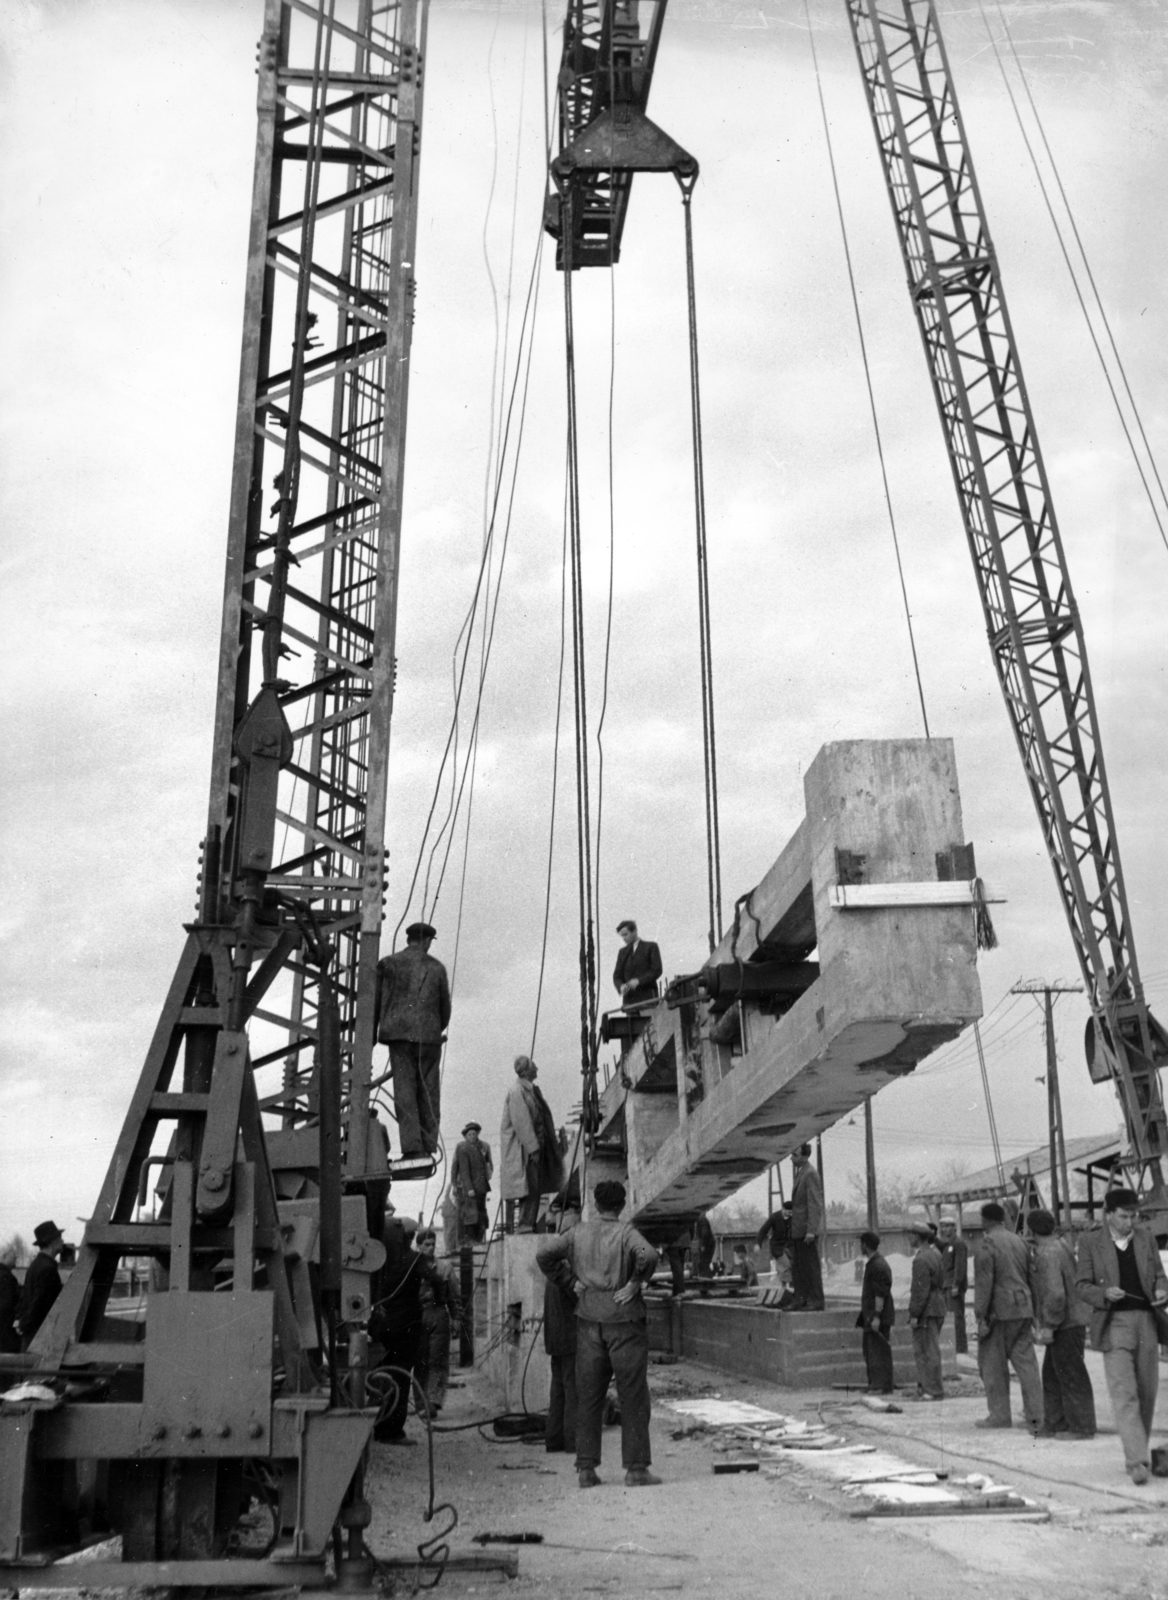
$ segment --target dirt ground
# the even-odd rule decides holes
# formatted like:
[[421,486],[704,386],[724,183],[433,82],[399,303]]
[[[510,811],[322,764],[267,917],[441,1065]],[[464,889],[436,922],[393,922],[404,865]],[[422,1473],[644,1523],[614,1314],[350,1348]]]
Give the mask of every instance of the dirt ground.
[[[579,1491],[572,1460],[533,1443],[495,1443],[473,1428],[434,1437],[435,1499],[455,1505],[459,1521],[448,1542],[455,1554],[480,1550],[474,1534],[540,1534],[543,1543],[518,1547],[519,1577],[512,1581],[497,1573],[445,1573],[442,1589],[484,1595],[503,1586],[514,1596],[567,1597],[612,1594],[627,1600],[654,1592],[734,1600],[778,1591],[807,1594],[818,1600],[894,1595],[900,1600],[941,1600],[972,1595],[1001,1600],[1168,1600],[1168,1479],[1138,1490],[1127,1480],[1101,1380],[1095,1383],[1103,1431],[1091,1442],[1034,1441],[1024,1431],[981,1433],[972,1424],[985,1410],[978,1382],[967,1373],[943,1406],[904,1405],[900,1414],[878,1415],[838,1392],[783,1390],[683,1363],[652,1367],[654,1469],[664,1481],[659,1488],[624,1488],[618,1428],[605,1430],[601,1488]],[[745,1401],[785,1414],[826,1421],[850,1442],[884,1445],[915,1465],[958,1473],[984,1471],[1038,1503],[1041,1522],[995,1516],[861,1520],[854,1515],[859,1504],[794,1456],[755,1474],[715,1475],[719,1436],[705,1431],[679,1438],[685,1420],[668,1408],[669,1399],[700,1394]],[[369,1493],[375,1509],[370,1544],[378,1556],[412,1556],[440,1523],[426,1524],[427,1458],[424,1427],[416,1417],[409,1424],[415,1447],[374,1446]],[[461,1373],[439,1423],[450,1426],[492,1416],[498,1402],[484,1375]]]

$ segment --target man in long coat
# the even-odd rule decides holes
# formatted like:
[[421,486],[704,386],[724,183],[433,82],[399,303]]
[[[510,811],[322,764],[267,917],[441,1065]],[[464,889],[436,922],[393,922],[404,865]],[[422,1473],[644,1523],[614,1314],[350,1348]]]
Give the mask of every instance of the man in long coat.
[[936,1235],[931,1223],[917,1223],[910,1229],[916,1249],[913,1260],[908,1315],[912,1335],[917,1376],[918,1398],[927,1401],[944,1400],[940,1335],[945,1320],[946,1304],[943,1286],[944,1269],[941,1255],[935,1244]]
[[558,1190],[561,1184],[562,1168],[554,1122],[546,1102],[534,1083],[538,1068],[530,1057],[521,1054],[514,1061],[515,1080],[507,1094],[503,1113],[500,1136],[502,1199],[516,1202],[516,1230],[522,1232],[532,1232],[538,1215],[540,1195]]
[[443,1038],[451,1016],[451,999],[445,966],[427,953],[437,931],[428,923],[415,923],[406,929],[407,948],[382,959],[378,966],[377,1039],[389,1047],[401,1156],[429,1155],[437,1150],[440,1116],[440,1064]]
[[473,1121],[464,1126],[461,1140],[454,1152],[452,1185],[457,1206],[460,1240],[483,1243],[488,1223],[487,1195],[490,1191],[493,1174],[493,1163],[490,1146],[481,1139],[481,1125]]
[[861,1308],[856,1325],[862,1329],[862,1344],[867,1376],[868,1393],[891,1394],[895,1388],[891,1338],[891,1330],[896,1319],[892,1289],[892,1273],[887,1261],[880,1253],[880,1236],[872,1231],[865,1231],[859,1237],[865,1264],[861,1292]]
[[64,1244],[63,1235],[53,1221],[44,1221],[33,1230],[38,1252],[27,1269],[15,1318],[16,1326],[21,1336],[23,1349],[27,1351],[33,1338],[51,1309],[61,1291],[62,1283],[57,1263]]
[[1005,1211],[997,1201],[982,1205],[983,1237],[975,1258],[975,1305],[979,1340],[978,1355],[979,1369],[986,1392],[988,1416],[975,1422],[975,1428],[1009,1428],[1011,1424],[1008,1364],[1013,1367],[1019,1381],[1026,1424],[1033,1434],[1044,1426],[1043,1391],[1033,1344],[1033,1303],[1029,1285],[1030,1260],[1024,1241],[1005,1228]]

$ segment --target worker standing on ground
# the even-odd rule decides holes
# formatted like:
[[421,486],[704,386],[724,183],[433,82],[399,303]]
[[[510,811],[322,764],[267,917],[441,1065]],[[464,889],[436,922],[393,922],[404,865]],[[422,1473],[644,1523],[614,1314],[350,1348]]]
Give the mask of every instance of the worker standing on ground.
[[931,1223],[921,1221],[910,1228],[916,1248],[913,1260],[908,1315],[912,1335],[917,1379],[917,1399],[924,1401],[939,1401],[944,1399],[940,1337],[946,1314],[943,1260],[936,1244],[936,1231]]
[[541,1195],[558,1190],[561,1184],[562,1166],[556,1129],[549,1107],[535,1083],[538,1070],[534,1060],[521,1054],[514,1061],[515,1081],[506,1096],[500,1133],[502,1198],[506,1201],[519,1202],[515,1208],[515,1232],[530,1232],[534,1230]]
[[489,1221],[487,1199],[493,1175],[493,1162],[489,1144],[481,1139],[481,1125],[473,1121],[464,1126],[461,1140],[454,1153],[452,1185],[458,1209],[459,1239],[480,1244],[484,1241]]
[[951,1218],[941,1219],[939,1248],[943,1263],[946,1306],[953,1313],[956,1353],[963,1354],[969,1352],[965,1316],[965,1300],[968,1284],[968,1245],[957,1233],[956,1222]]
[[760,1248],[764,1243],[768,1246],[773,1271],[780,1279],[789,1274],[791,1245],[791,1202],[785,1201],[766,1220],[756,1236]]
[[696,1258],[693,1267],[693,1276],[702,1279],[710,1277],[712,1273],[716,1248],[716,1239],[713,1228],[707,1215],[703,1214],[697,1220],[694,1227],[695,1249]]
[[1033,1302],[1029,1287],[1029,1257],[1025,1243],[1015,1234],[1006,1230],[1004,1209],[997,1201],[982,1205],[983,1237],[975,1257],[975,1309],[979,1337],[978,1363],[987,1398],[988,1416],[975,1422],[975,1426],[986,1430],[1012,1427],[1008,1370],[1011,1365],[1019,1380],[1026,1426],[1035,1434],[1042,1430],[1044,1419],[1042,1389],[1033,1342]]
[[622,1451],[626,1487],[651,1486],[661,1481],[652,1474],[649,1430],[648,1341],[642,1286],[650,1280],[658,1261],[657,1252],[632,1225],[619,1220],[627,1198],[623,1184],[605,1180],[597,1184],[594,1193],[596,1215],[539,1246],[536,1262],[549,1277],[559,1262],[568,1262],[577,1288],[577,1391],[576,1464],[580,1488],[598,1486],[604,1404],[610,1380],[615,1376],[621,1415]]
[[639,939],[636,923],[629,918],[619,923],[616,930],[622,941],[622,948],[618,954],[612,980],[621,996],[621,1005],[624,1010],[657,999],[657,984],[664,971],[657,943]]
[[372,1280],[373,1308],[370,1320],[370,1338],[379,1349],[371,1352],[373,1367],[387,1369],[386,1377],[391,1380],[390,1401],[385,1405],[373,1432],[376,1441],[403,1446],[415,1443],[404,1433],[422,1332],[421,1284],[434,1273],[430,1263],[410,1247],[418,1225],[409,1217],[398,1218],[391,1213],[384,1224],[382,1238],[387,1258]]
[[1027,1214],[1027,1225],[1031,1240],[1031,1288],[1035,1311],[1035,1341],[1046,1348],[1042,1368],[1044,1407],[1043,1436],[1085,1439],[1094,1437],[1096,1426],[1094,1395],[1083,1357],[1089,1311],[1075,1287],[1076,1263],[1070,1242],[1056,1235],[1056,1218],[1047,1210],[1036,1209]]
[[1148,1482],[1150,1469],[1149,1441],[1158,1387],[1157,1309],[1168,1303],[1168,1287],[1153,1234],[1137,1221],[1139,1200],[1132,1188],[1114,1188],[1106,1195],[1104,1225],[1080,1236],[1076,1279],[1079,1292],[1091,1308],[1090,1336],[1092,1348],[1103,1353],[1104,1371],[1116,1425],[1122,1441],[1128,1474],[1136,1485]]
[[[550,1363],[550,1392],[545,1434],[545,1448],[548,1453],[575,1453],[577,1448],[577,1413],[578,1403],[576,1379],[577,1338],[577,1297],[572,1267],[566,1258],[556,1261],[546,1273],[543,1326],[544,1344]],[[556,1197],[550,1209],[557,1220],[556,1233],[568,1234],[580,1221],[579,1203],[570,1185],[568,1191]]]
[[442,1045],[451,1014],[451,1000],[446,968],[427,952],[437,932],[429,923],[417,922],[406,928],[407,947],[382,959],[378,966],[377,1039],[389,1047],[400,1152],[403,1157],[433,1154],[438,1148],[440,1117],[440,1068]]
[[415,1375],[424,1394],[431,1415],[437,1415],[445,1403],[450,1371],[451,1332],[460,1319],[460,1300],[457,1280],[449,1264],[436,1258],[436,1233],[432,1227],[418,1230],[415,1239],[416,1249],[433,1270],[421,1278],[419,1288],[421,1324]]
[[804,1143],[793,1154],[794,1179],[792,1193],[791,1229],[794,1299],[789,1309],[822,1311],[825,1306],[819,1243],[826,1232],[826,1214],[821,1176],[811,1161],[812,1146]]
[[867,1376],[867,1392],[873,1394],[891,1394],[894,1390],[894,1376],[891,1341],[891,1330],[896,1319],[892,1291],[892,1273],[887,1261],[880,1253],[880,1236],[871,1230],[860,1234],[861,1249],[865,1262],[861,1291],[861,1308],[856,1325],[863,1330],[862,1344]]
[[64,1245],[63,1235],[54,1222],[45,1220],[34,1229],[34,1240],[38,1249],[26,1272],[15,1320],[22,1342],[22,1348],[27,1351],[33,1338],[48,1314],[61,1291],[62,1283],[57,1263]]

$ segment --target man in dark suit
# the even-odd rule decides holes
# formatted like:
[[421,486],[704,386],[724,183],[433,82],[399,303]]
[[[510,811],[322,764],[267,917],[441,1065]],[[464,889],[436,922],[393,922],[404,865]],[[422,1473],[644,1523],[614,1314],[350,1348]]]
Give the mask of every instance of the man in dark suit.
[[862,1342],[867,1375],[868,1393],[890,1394],[895,1390],[891,1342],[891,1330],[895,1321],[891,1270],[886,1260],[879,1252],[880,1236],[873,1231],[866,1231],[859,1236],[865,1263],[861,1294],[861,1309],[856,1325],[863,1330]]
[[48,1314],[60,1292],[62,1285],[57,1263],[64,1244],[63,1235],[54,1222],[45,1221],[35,1227],[33,1238],[39,1250],[27,1269],[15,1320],[22,1339],[23,1349],[27,1351],[34,1336]]
[[1080,1295],[1091,1308],[1090,1340],[1093,1349],[1103,1352],[1104,1371],[1116,1425],[1123,1443],[1127,1472],[1135,1484],[1146,1484],[1150,1474],[1149,1438],[1158,1387],[1158,1354],[1157,1325],[1154,1309],[1168,1304],[1168,1288],[1154,1237],[1147,1228],[1137,1224],[1139,1198],[1131,1188],[1114,1188],[1106,1195],[1104,1225],[1080,1236],[1076,1284]]
[[428,923],[415,923],[406,929],[407,947],[384,958],[378,963],[377,1039],[388,1045],[401,1156],[419,1156],[437,1151],[440,1116],[440,1067],[442,1044],[451,1013],[451,999],[445,966],[427,953],[437,931]]
[[616,930],[622,941],[622,948],[618,954],[613,976],[614,983],[621,996],[621,1007],[626,1010],[642,1002],[655,1000],[657,996],[657,983],[664,972],[657,943],[639,940],[636,923],[629,918],[619,923]]
[[826,1214],[821,1176],[812,1161],[812,1146],[806,1143],[794,1150],[792,1157],[793,1172],[791,1224],[793,1287],[794,1299],[789,1309],[822,1311],[825,1307],[820,1251],[821,1241],[826,1235]]

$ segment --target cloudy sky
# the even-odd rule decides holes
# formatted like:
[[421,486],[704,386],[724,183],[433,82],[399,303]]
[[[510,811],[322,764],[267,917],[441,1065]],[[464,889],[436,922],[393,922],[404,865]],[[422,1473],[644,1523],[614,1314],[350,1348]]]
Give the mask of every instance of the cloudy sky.
[[[205,804],[254,133],[254,53],[260,0],[5,0],[0,137],[4,843],[0,1237],[51,1215],[74,1231],[93,1205],[192,907]],[[726,903],[757,881],[801,819],[803,771],[827,739],[918,736],[921,728],[801,1],[673,0],[650,110],[702,162],[695,217]],[[433,0],[428,55],[395,722],[390,782],[391,924],[403,913],[452,717],[451,658],[479,568],[486,486],[539,234],[544,104],[541,5]],[[673,180],[637,178],[620,267],[577,279],[591,709],[600,709],[609,568],[609,392],[612,396],[613,609],[606,713],[599,900],[603,971],[612,967],[617,919],[630,914],[661,944],[667,972],[691,970],[704,957],[705,864],[681,210]],[[966,827],[984,874],[1010,896],[994,913],[1001,947],[981,960],[991,1089],[1007,1157],[1046,1136],[1038,1007],[1007,993],[1018,977],[1074,978],[1072,950],[996,682],[841,0],[816,0],[811,8],[933,732],[955,739]],[[1168,878],[1163,851],[1168,555],[1130,460],[986,32],[1003,37],[1002,13],[947,1],[941,10],[1087,633],[1142,969],[1168,1010]],[[448,1142],[472,1115],[493,1135],[514,1054],[531,1043],[541,951],[560,636],[564,405],[561,283],[547,251],[539,264],[533,360],[481,727],[464,873],[465,808],[433,918],[456,985],[442,1120]],[[1168,449],[1164,394],[1168,26],[1156,4],[1027,2],[1006,12],[1154,450]],[[992,1159],[972,1041],[964,1039],[875,1102],[878,1161],[903,1176]],[[536,1047],[543,1085],[559,1118],[578,1097],[575,872],[570,743],[562,742],[547,962]],[[1081,998],[1057,1010],[1066,1122],[1073,1134],[1114,1129],[1115,1099],[1086,1080]],[[845,1125],[824,1139],[829,1197],[845,1198],[862,1161],[862,1129]]]

